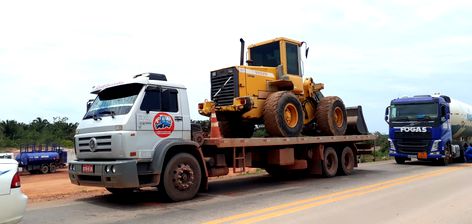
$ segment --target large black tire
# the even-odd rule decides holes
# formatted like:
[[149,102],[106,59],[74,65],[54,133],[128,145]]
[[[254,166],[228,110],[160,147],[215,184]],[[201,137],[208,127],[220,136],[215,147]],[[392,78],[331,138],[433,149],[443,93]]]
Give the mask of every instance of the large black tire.
[[343,102],[339,97],[335,96],[329,96],[321,99],[316,109],[315,120],[316,124],[322,135],[326,135],[330,136],[337,135],[344,135],[346,131],[347,127],[347,118],[345,106]]
[[405,158],[399,157],[395,157],[395,160],[397,164],[404,164],[406,160]]
[[445,150],[445,158],[442,158],[438,160],[439,165],[444,166],[448,166],[449,162],[452,162],[451,159],[452,161],[451,156],[452,158],[451,147],[453,147],[449,144],[447,144]]
[[174,202],[187,200],[191,199],[196,196],[200,187],[201,182],[202,178],[201,169],[199,163],[193,155],[186,153],[178,153],[171,158],[167,163],[164,170],[161,181],[162,191],[161,191],[166,198]]
[[49,166],[45,164],[43,164],[42,166],[41,164],[40,172],[43,174],[47,174],[49,171]]
[[252,137],[252,136],[254,132],[254,125],[252,122],[232,118],[234,119],[219,121],[219,126],[221,133],[224,138],[247,138]]
[[326,177],[332,177],[336,175],[338,170],[338,157],[336,152],[334,148],[330,147],[326,147],[324,151],[322,165],[323,176]]
[[263,115],[265,127],[267,132],[270,136],[289,137],[299,136],[302,130],[303,126],[303,115],[302,106],[300,102],[296,96],[290,92],[286,91],[280,91],[272,94],[267,98],[264,104],[264,108]]
[[52,162],[49,166],[49,172],[51,173],[55,173],[57,170],[57,168],[55,164],[53,163]]
[[[467,145],[459,144],[460,149],[460,153],[459,157],[455,158],[454,157],[454,162],[459,163],[464,163],[466,160],[465,156],[465,152]],[[449,147],[451,147],[450,145]]]
[[341,152],[339,156],[339,163],[338,174],[341,175],[349,175],[353,173],[355,163],[354,152],[351,147],[347,146],[341,151]]

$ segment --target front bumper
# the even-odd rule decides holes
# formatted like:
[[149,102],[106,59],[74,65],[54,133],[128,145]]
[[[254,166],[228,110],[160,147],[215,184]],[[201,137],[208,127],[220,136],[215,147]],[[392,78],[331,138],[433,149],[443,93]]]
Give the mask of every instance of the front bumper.
[[[137,168],[137,160],[123,160],[121,161],[73,161],[69,163],[69,177],[72,183],[77,185],[92,186],[112,188],[136,188],[140,187]],[[83,172],[83,165],[93,165],[93,172],[89,173]],[[109,172],[107,172],[107,167],[109,168]],[[116,172],[112,172],[113,169]]]
[[199,103],[198,108],[199,106],[198,111],[201,115],[206,116],[210,116],[213,108],[217,111],[222,112],[242,112],[242,113],[246,112],[250,110],[254,107],[255,103],[255,99],[251,97],[238,97],[233,99],[233,104],[231,105],[220,106],[215,104],[215,102],[211,101],[206,101],[202,103]]
[[[393,157],[402,158],[417,158],[418,160],[418,155],[416,154],[412,154],[394,153],[389,153],[389,156]],[[445,156],[440,154],[428,154],[426,158],[421,158],[424,159],[436,159],[445,158]]]

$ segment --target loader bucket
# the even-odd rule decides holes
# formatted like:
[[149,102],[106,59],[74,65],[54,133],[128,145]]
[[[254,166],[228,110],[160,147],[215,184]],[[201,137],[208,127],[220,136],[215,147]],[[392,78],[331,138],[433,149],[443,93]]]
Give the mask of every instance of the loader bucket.
[[363,116],[362,107],[360,106],[357,106],[353,107],[348,107],[346,108],[347,116],[347,126],[346,135],[363,135],[368,134],[368,130]]

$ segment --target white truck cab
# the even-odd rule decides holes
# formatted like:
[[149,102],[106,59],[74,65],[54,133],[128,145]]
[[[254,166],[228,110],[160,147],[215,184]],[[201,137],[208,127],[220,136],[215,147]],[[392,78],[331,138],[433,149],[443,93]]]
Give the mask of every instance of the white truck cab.
[[96,99],[87,104],[87,111],[77,129],[75,137],[75,152],[78,160],[70,162],[69,169],[69,174],[71,182],[78,185],[102,186],[113,192],[119,191],[130,190],[146,186],[157,186],[160,181],[160,176],[166,161],[166,154],[170,158],[169,152],[175,151],[186,152],[198,158],[201,154],[198,150],[198,145],[191,140],[191,131],[190,116],[186,88],[182,85],[168,83],[165,75],[154,73],[146,73],[135,76],[132,80],[94,87],[92,94],[97,94]]

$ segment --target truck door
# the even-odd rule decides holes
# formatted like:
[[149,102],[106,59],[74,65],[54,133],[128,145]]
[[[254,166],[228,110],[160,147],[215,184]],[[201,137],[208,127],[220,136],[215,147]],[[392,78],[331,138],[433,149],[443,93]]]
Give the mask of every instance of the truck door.
[[166,138],[177,138],[181,139],[183,136],[183,127],[182,112],[179,107],[178,95],[179,93],[178,89],[164,87],[148,86],[145,90],[145,94],[139,109],[136,115],[137,117],[137,123],[138,139],[137,144],[138,148],[152,150],[157,143]]

